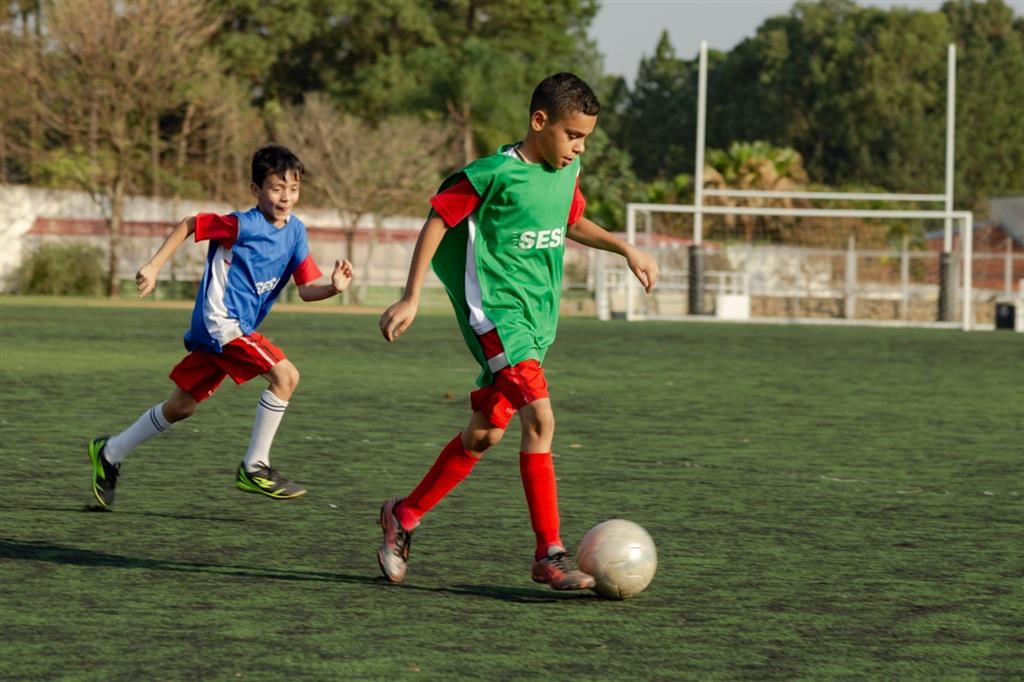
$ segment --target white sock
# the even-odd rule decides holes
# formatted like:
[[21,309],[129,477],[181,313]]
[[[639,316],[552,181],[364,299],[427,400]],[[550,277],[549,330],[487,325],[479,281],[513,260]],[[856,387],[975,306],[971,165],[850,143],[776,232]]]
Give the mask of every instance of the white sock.
[[283,418],[288,402],[280,399],[268,389],[261,394],[256,413],[250,445],[244,459],[244,465],[247,471],[251,472],[257,469],[259,464],[270,466],[270,448],[278,428]]
[[135,423],[117,435],[109,438],[104,447],[103,456],[110,464],[119,464],[124,460],[127,454],[146,441],[160,434],[173,425],[165,419],[162,410],[164,403],[160,403],[142,414]]

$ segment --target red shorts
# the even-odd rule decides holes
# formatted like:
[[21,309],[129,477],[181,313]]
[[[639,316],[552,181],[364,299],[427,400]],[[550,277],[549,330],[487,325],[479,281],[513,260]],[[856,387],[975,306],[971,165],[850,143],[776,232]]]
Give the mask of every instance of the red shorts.
[[241,384],[255,377],[266,373],[286,357],[282,351],[257,331],[229,342],[219,354],[199,350],[191,352],[172,369],[170,377],[178,387],[187,392],[198,402],[202,402],[213,394],[226,377],[231,377],[236,384]]
[[[492,383],[471,393],[471,406],[474,411],[483,413],[495,427],[505,429],[520,408],[537,400],[549,397],[548,385],[543,369],[537,360],[529,359],[512,366],[505,366],[494,373],[494,379]],[[504,352],[496,333],[492,331],[480,337],[485,353],[489,358]]]

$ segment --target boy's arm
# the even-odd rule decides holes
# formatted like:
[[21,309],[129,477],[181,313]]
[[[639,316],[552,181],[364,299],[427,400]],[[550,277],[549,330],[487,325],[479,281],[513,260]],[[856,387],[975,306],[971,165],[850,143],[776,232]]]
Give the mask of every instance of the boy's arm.
[[297,286],[298,294],[303,301],[308,302],[323,300],[344,292],[352,281],[353,275],[353,265],[346,259],[336,260],[331,275],[331,282],[322,284],[308,283]]
[[657,281],[659,274],[657,263],[653,257],[607,231],[589,219],[581,217],[576,223],[568,226],[567,236],[577,242],[589,247],[596,248],[621,255],[626,258],[628,266],[643,286],[646,292],[650,293]]
[[184,219],[176,225],[157,251],[138,271],[135,278],[139,298],[144,297],[153,291],[156,286],[158,273],[163,265],[196,229],[195,216]]
[[432,211],[420,232],[413,253],[404,293],[401,299],[385,310],[380,319],[379,324],[382,334],[387,341],[393,342],[411,325],[416,315],[421,293],[423,281],[439,245],[447,229],[445,222],[437,213]]

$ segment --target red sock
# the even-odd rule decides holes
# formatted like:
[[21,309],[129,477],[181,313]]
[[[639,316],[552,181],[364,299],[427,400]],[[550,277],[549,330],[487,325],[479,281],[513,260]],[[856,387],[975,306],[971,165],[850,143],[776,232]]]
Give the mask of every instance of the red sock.
[[536,537],[536,547],[535,558],[539,559],[547,556],[549,547],[553,545],[563,546],[560,536],[560,522],[555,474],[551,452],[541,453],[529,453],[521,452],[519,461],[521,476],[531,519],[531,524]]
[[479,459],[466,450],[462,444],[460,432],[443,449],[427,473],[416,487],[395,509],[395,515],[406,530],[415,528],[421,518],[463,480],[470,472]]

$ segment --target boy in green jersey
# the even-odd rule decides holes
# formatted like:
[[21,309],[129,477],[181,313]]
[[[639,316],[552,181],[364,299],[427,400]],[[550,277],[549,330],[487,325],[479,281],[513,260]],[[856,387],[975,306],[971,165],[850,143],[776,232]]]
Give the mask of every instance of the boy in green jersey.
[[468,347],[480,365],[479,388],[471,393],[472,414],[465,429],[448,443],[415,489],[403,498],[390,499],[381,507],[380,520],[384,538],[377,557],[383,574],[394,583],[404,579],[413,529],[424,515],[466,477],[485,451],[500,441],[515,414],[520,414],[520,471],[536,543],[531,579],[560,591],[592,588],[595,579],[577,569],[562,542],[552,450],[555,420],[542,365],[546,351],[554,341],[559,311],[565,239],[622,255],[647,292],[654,286],[659,273],[654,259],[582,216],[586,203],[579,189],[580,155],[597,122],[599,102],[587,83],[570,73],[559,73],[544,79],[533,92],[528,130],[523,141],[501,147],[494,155],[474,161],[446,180],[431,201],[432,209],[417,240],[403,297],[383,313],[379,326],[386,341],[393,342],[414,322],[426,269],[431,264],[447,290]]

